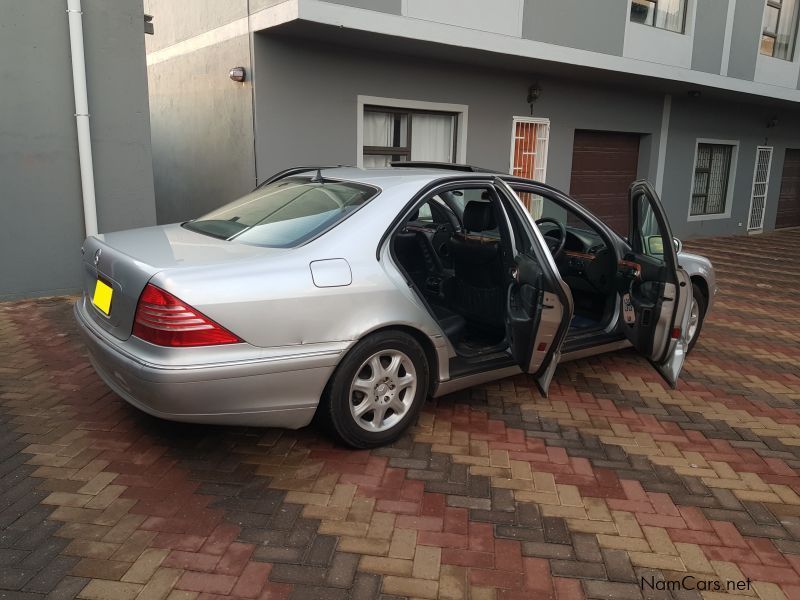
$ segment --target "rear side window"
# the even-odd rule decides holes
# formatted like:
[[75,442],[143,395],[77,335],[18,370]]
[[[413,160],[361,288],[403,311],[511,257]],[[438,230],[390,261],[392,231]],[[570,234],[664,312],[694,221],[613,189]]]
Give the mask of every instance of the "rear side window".
[[258,189],[243,197],[184,225],[187,229],[221,239],[268,247],[293,247],[311,239],[320,233],[334,226],[376,195],[379,191],[372,187],[352,182],[332,181],[314,182],[308,177],[290,177],[275,182]]

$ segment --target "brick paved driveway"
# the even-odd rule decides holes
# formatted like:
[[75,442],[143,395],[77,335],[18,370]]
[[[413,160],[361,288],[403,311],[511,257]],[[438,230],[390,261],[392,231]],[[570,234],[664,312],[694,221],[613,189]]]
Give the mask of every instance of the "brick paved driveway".
[[731,592],[766,599],[800,598],[800,272],[797,260],[800,230],[753,238],[719,239],[690,245],[713,257],[720,275],[721,297],[676,391],[669,390],[639,356],[628,351],[559,367],[549,400],[541,398],[524,375],[431,402],[414,431],[395,446],[370,452],[335,449],[314,428],[298,432],[189,426],[160,422],[133,410],[108,390],[89,367],[77,338],[68,298],[0,305],[0,591],[0,597],[105,599],[225,597],[258,598],[467,598],[471,599],[701,597],[699,591],[641,591],[641,577],[661,588],[692,574],[684,583],[743,581],[744,590],[703,593],[708,600],[732,598]]

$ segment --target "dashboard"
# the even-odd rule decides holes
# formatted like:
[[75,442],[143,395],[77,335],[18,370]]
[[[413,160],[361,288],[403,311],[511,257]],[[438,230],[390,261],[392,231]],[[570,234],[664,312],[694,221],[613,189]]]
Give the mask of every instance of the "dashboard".
[[[556,264],[563,279],[572,289],[604,294],[608,292],[616,269],[614,256],[600,236],[593,232],[580,228],[567,226],[564,250],[555,260]],[[558,240],[561,232],[556,226],[544,224],[543,236]]]
[[[579,228],[566,226],[567,237],[564,250],[573,253],[595,255],[601,250],[606,248],[606,244],[600,236],[592,232]],[[544,235],[555,239],[559,239],[560,231],[554,226],[545,229]]]

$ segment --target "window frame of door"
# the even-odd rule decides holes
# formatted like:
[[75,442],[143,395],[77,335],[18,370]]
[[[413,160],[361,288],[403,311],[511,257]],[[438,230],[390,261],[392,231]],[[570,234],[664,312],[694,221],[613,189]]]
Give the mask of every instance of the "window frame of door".
[[[613,256],[616,265],[622,260],[624,252],[620,248],[621,237],[609,227],[598,217],[572,197],[557,189],[549,186],[518,177],[504,179],[517,196],[521,193],[531,193],[540,196],[565,211],[568,220],[570,214],[576,216],[592,229],[602,240]],[[621,305],[619,301],[619,294],[615,292],[618,296],[613,313],[603,332],[610,333],[618,327],[621,314]],[[521,191],[514,186],[526,186],[534,189]],[[558,268],[555,258],[551,256],[557,272]],[[529,212],[531,219],[535,221]],[[541,260],[537,254],[537,260]],[[564,225],[568,226],[566,220]],[[530,240],[531,245],[534,240]],[[596,335],[596,331],[591,335]]]
[[[687,222],[693,222],[711,220],[727,219],[731,218],[734,197],[736,173],[737,173],[740,144],[740,140],[725,140],[706,138],[696,138],[694,156],[692,163],[689,194],[689,201],[687,209]],[[725,199],[725,211],[722,213],[692,215],[692,208],[697,161],[700,144],[731,146],[731,156],[728,177]]]
[[[468,105],[392,98],[363,95],[357,95],[356,134],[356,166],[364,169],[364,162],[363,158],[364,150],[363,140],[364,134],[364,114],[366,106],[372,109],[378,108],[395,109],[400,111],[434,113],[447,113],[455,115],[455,163],[466,163],[467,149]],[[409,138],[409,153],[411,143]]]

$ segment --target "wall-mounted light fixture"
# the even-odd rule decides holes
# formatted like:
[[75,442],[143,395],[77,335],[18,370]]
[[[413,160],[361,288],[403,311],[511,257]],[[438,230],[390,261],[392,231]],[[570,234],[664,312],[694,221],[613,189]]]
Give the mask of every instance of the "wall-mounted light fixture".
[[533,106],[539,98],[542,92],[541,88],[537,82],[532,84],[529,88],[527,98],[527,103],[530,105],[531,115],[533,114]]
[[700,98],[702,94],[703,93],[699,90],[690,90],[687,95],[691,98]]
[[246,71],[245,67],[235,67],[230,69],[229,74],[230,79],[236,82],[244,82],[246,79]]
[[768,118],[766,126],[768,129],[775,128],[778,124],[778,119],[777,115],[774,115],[769,118]]

